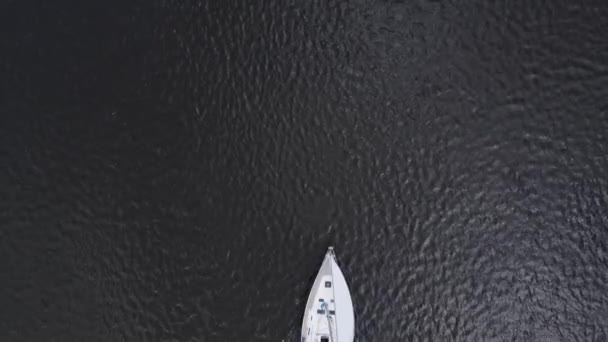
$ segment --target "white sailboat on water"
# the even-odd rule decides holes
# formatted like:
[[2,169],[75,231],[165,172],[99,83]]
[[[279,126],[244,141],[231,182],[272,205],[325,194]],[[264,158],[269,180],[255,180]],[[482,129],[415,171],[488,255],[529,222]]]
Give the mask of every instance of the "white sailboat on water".
[[354,338],[354,312],[350,293],[344,277],[337,263],[333,247],[329,247],[309,295],[303,319],[301,338],[301,342],[352,342]]

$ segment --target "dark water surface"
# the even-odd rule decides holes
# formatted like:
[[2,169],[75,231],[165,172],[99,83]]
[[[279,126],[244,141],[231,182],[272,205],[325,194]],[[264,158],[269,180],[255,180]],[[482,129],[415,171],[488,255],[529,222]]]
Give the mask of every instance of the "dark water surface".
[[6,0],[0,7],[0,260],[0,341],[297,341],[306,297],[327,246],[333,243],[352,291],[356,315],[356,341],[607,341],[608,333],[608,1],[302,1],[201,2],[177,0],[119,2],[49,1],[38,3]]

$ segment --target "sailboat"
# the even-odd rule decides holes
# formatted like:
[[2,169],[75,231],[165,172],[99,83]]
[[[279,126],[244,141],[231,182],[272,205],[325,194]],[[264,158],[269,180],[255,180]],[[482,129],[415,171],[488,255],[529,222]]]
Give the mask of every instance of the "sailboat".
[[329,247],[309,295],[303,319],[301,338],[301,342],[352,342],[354,338],[354,314],[352,301],[348,286],[337,262],[333,247]]

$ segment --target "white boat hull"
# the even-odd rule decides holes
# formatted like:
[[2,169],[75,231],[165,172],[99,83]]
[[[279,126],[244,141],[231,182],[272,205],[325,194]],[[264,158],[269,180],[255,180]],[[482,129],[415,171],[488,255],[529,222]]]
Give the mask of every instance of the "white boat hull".
[[301,342],[352,342],[354,338],[354,314],[351,296],[347,284],[341,271],[337,264],[334,252],[331,246],[326,254],[318,274],[313,284],[307,303],[303,319],[301,338]]

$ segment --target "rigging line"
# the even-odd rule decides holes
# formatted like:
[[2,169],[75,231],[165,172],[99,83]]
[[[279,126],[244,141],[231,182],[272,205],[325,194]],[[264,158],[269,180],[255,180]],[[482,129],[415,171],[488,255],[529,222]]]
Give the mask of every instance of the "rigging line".
[[[335,255],[332,248],[332,250],[330,264],[331,273],[332,289],[333,296],[334,302],[334,311],[338,311],[337,308],[337,304],[335,292],[335,287],[336,283],[334,277],[334,264],[336,261]],[[337,319],[337,315],[336,318],[336,339],[338,338]],[[331,328],[330,330],[330,336],[331,334]],[[333,335],[332,337],[332,342],[333,342]]]

